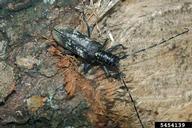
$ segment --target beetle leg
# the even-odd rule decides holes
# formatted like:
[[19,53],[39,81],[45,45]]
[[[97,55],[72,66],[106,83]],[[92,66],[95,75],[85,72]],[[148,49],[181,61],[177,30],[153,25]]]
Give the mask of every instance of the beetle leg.
[[125,74],[121,72],[115,72],[111,71],[105,66],[103,66],[103,69],[107,77],[111,77],[110,76],[114,78],[119,79],[125,76]]
[[105,49],[106,49],[108,44],[109,44],[108,39],[105,39],[104,43],[102,44],[102,48]]
[[83,21],[85,22],[87,29],[87,33],[88,37],[91,37],[91,34],[93,30],[94,26],[89,25],[84,12],[83,10],[82,15]]
[[103,69],[107,77],[111,76],[110,72],[106,66],[103,66]]
[[118,79],[125,77],[125,74],[121,72],[112,72],[111,75],[113,78]]
[[121,53],[113,54],[119,57],[120,59],[124,59],[128,56],[130,55],[126,54],[126,52],[119,52]]
[[115,45],[105,51],[111,52],[118,49],[118,48],[122,47],[124,49],[128,49],[126,47],[121,44],[116,44],[118,45]]
[[91,65],[86,63],[83,65],[83,70],[84,74],[89,73],[87,72],[91,69]]
[[113,76],[111,77],[116,76],[117,73],[114,72],[109,70],[106,66],[103,66],[103,69],[107,77]]
[[63,47],[58,46],[58,49],[63,53],[61,54],[70,55],[74,55],[72,52],[66,49],[61,48]]

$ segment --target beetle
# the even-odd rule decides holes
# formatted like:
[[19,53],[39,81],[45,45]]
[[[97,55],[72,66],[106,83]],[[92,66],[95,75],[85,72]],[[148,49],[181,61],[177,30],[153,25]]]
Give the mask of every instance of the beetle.
[[113,54],[113,52],[121,47],[121,48],[126,49],[122,44],[118,44],[106,49],[106,42],[102,44],[90,38],[91,29],[92,28],[87,25],[87,35],[84,34],[80,32],[75,29],[69,28],[71,27],[54,28],[52,32],[53,36],[53,37],[56,41],[58,45],[65,49],[69,55],[70,54],[75,55],[83,59],[84,61],[84,65],[83,69],[85,74],[91,69],[91,66],[100,65],[103,69],[107,77],[111,76],[115,78],[119,78],[123,76],[123,75],[124,74],[119,71],[119,63],[121,59],[124,59],[131,55],[133,55],[147,50],[153,48],[166,42],[174,38],[183,34],[187,33],[189,30],[188,28],[185,28],[186,30],[171,37],[158,43],[156,43],[148,47],[138,50],[131,54],[126,54],[125,52],[121,52],[118,54]]
[[[89,30],[87,35],[86,35],[76,30],[69,27],[65,27],[61,28],[54,28],[53,33],[52,31],[53,37],[56,41],[58,45],[65,49],[67,52],[67,53],[75,55],[83,59],[85,63],[83,68],[85,75],[91,68],[91,66],[96,65],[100,65],[103,69],[105,72],[106,76],[118,77],[123,74],[119,72],[119,62],[120,60],[125,58],[126,57],[125,52],[120,52],[124,54],[113,54],[112,52],[116,50],[121,47],[124,49],[127,49],[121,44],[115,45],[107,49],[105,48],[106,44],[106,41],[102,46],[102,44],[96,41],[91,39],[90,37]],[[114,70],[115,68],[115,72]]]

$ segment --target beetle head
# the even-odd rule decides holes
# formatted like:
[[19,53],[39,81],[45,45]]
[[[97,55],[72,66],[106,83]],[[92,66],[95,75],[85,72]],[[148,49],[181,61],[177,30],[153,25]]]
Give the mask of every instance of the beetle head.
[[73,29],[68,27],[64,27],[60,28],[54,28],[54,30],[52,32],[53,37],[59,45],[63,46],[63,43],[69,41],[69,40],[68,36],[73,33]]

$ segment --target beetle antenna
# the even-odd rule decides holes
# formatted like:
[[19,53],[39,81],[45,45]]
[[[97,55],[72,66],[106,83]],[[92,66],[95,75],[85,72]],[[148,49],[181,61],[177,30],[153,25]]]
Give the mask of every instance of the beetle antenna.
[[175,38],[188,32],[189,32],[189,29],[187,28],[185,28],[186,30],[173,36],[168,38],[169,39],[162,40],[161,42],[157,43],[145,48],[143,48],[130,54],[127,54],[126,57],[123,57],[123,59],[129,56],[132,55],[145,51],[153,48],[157,46],[165,43]]
[[64,34],[62,33],[55,28],[53,28],[55,31],[62,35]]
[[141,119],[138,111],[135,103],[130,91],[123,77],[120,77],[121,80],[123,84],[126,89],[126,90],[128,93],[132,103],[133,103],[134,109],[136,113],[137,116],[142,128],[144,128],[144,127],[143,123]]

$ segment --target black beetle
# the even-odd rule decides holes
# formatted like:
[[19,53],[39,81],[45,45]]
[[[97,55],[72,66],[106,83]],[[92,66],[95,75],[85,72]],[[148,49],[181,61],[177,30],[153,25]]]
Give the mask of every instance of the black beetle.
[[133,55],[147,50],[153,48],[166,42],[174,38],[183,34],[187,33],[189,30],[187,27],[186,30],[171,37],[158,43],[156,43],[148,47],[138,50],[131,54],[126,54],[125,52],[121,52],[118,54],[111,53],[121,47],[124,49],[127,49],[121,44],[115,45],[107,49],[105,49],[106,43],[102,44],[98,42],[91,39],[90,37],[91,29],[93,29],[87,25],[87,30],[88,34],[86,35],[74,29],[68,27],[58,28],[54,28],[53,32],[53,36],[56,41],[58,45],[65,49],[69,54],[72,54],[80,57],[85,61],[84,66],[84,73],[87,73],[90,69],[92,64],[93,65],[98,65],[102,66],[107,76],[112,76],[116,78],[118,78],[122,77],[123,73],[119,72],[119,61],[131,55]]
[[[68,27],[64,27],[62,28],[54,28],[53,32],[53,36],[57,43],[57,44],[63,48],[69,52],[67,53],[72,53],[72,54],[80,57],[85,61],[84,68],[84,73],[87,73],[91,67],[91,65],[98,65],[102,66],[107,76],[112,76],[117,77],[121,74],[118,70],[119,65],[119,61],[124,58],[125,58],[126,55],[121,56],[119,55],[112,54],[112,52],[120,47],[121,47],[124,49],[126,48],[121,44],[115,45],[108,49],[105,49],[105,42],[103,46],[101,43],[100,43],[91,39],[90,38],[90,37],[74,29]],[[115,72],[114,70],[115,68]]]

